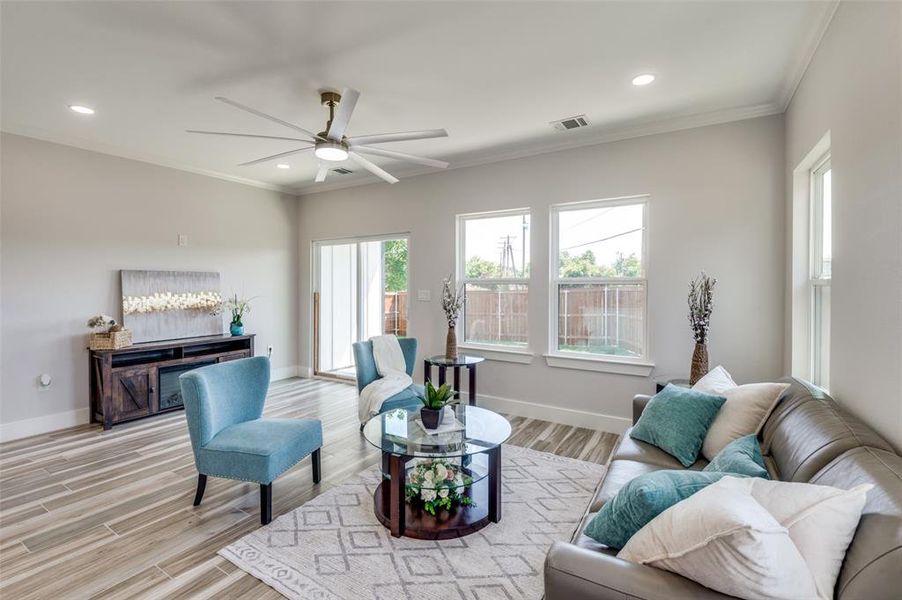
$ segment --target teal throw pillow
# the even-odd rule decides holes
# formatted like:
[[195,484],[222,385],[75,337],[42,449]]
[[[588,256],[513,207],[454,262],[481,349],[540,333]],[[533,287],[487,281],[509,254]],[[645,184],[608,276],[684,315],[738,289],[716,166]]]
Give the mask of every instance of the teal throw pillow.
[[613,549],[620,549],[640,529],[665,510],[725,476],[736,476],[731,473],[695,471],[687,470],[661,470],[638,476],[624,485],[616,495],[606,503],[587,525],[584,531],[585,535]]
[[696,460],[703,445],[706,434],[726,398],[668,384],[665,388],[651,399],[630,434],[631,438],[649,443],[672,455],[685,467],[691,466]]
[[750,477],[758,477],[769,480],[769,477],[757,439],[756,435],[752,434],[737,439],[725,446],[702,471],[709,472],[722,472],[746,475]]

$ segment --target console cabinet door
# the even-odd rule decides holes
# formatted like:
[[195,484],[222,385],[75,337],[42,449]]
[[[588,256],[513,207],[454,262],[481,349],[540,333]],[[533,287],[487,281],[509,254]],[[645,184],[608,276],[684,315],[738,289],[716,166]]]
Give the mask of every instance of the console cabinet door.
[[149,415],[153,412],[152,405],[154,390],[154,369],[140,368],[115,370],[112,373],[112,412],[113,421],[116,422]]

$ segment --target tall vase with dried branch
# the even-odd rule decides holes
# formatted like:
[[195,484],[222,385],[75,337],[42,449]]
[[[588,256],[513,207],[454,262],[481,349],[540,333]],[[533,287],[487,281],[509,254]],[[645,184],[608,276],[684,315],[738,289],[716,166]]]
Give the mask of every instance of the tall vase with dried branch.
[[458,352],[456,334],[456,322],[464,305],[465,299],[463,285],[455,289],[452,282],[450,275],[443,280],[442,299],[442,308],[445,313],[448,326],[448,330],[446,340],[446,350],[445,354],[446,358],[454,360],[458,359]]
[[716,278],[707,276],[703,271],[698,277],[690,281],[688,299],[689,312],[688,316],[696,343],[692,358],[690,378],[690,385],[693,385],[708,372],[708,357],[707,340],[711,314],[713,309],[713,289],[716,283]]

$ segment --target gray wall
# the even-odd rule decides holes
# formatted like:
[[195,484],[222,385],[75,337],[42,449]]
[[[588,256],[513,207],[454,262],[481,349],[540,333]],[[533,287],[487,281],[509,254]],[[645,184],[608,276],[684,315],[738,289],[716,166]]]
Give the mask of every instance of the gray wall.
[[[786,113],[787,204],[792,206],[791,183],[793,170],[826,133],[830,132],[834,215],[833,238],[830,392],[843,404],[879,430],[898,449],[902,448],[902,36],[902,3],[842,2]],[[787,337],[787,347],[801,336]],[[801,282],[790,280],[789,290]]]
[[[118,269],[212,270],[222,272],[222,291],[257,296],[246,324],[247,331],[257,333],[257,353],[265,354],[267,345],[274,346],[274,376],[295,374],[297,362],[297,197],[235,183],[13,135],[2,134],[2,306],[2,394],[0,410],[3,437],[49,430],[88,421],[88,361],[85,320],[100,311],[121,318]],[[49,373],[55,378],[51,389],[40,391],[36,380],[41,373]],[[177,246],[178,233],[189,235],[188,247]]]
[[[529,301],[530,348],[536,355],[531,365],[491,361],[480,367],[480,392],[499,398],[518,400],[518,411],[565,421],[619,429],[628,421],[632,394],[653,391],[651,378],[599,373],[548,367],[542,355],[547,349],[549,204],[650,193],[649,240],[649,288],[650,354],[658,375],[687,375],[693,343],[686,317],[687,281],[702,269],[718,277],[710,343],[712,366],[722,362],[740,382],[775,378],[783,373],[784,281],[784,168],[782,115],[653,136],[411,178],[394,185],[377,184],[304,196],[300,204],[301,297],[301,366],[311,367],[311,245],[314,240],[410,231],[411,315],[410,333],[420,339],[420,356],[443,352],[445,327],[438,301],[442,276],[454,270],[455,214],[525,206],[532,209],[532,278]],[[432,302],[415,301],[417,289],[432,289]]]

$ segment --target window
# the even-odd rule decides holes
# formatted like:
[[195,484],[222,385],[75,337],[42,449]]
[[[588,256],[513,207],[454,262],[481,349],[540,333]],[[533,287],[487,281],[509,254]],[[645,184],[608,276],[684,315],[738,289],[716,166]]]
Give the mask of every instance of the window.
[[646,328],[646,227],[647,197],[630,198],[556,205],[552,207],[551,290],[550,342],[552,355],[602,359],[611,358],[621,361],[638,361],[647,357]]
[[466,299],[462,318],[464,343],[525,348],[528,343],[528,294],[530,250],[530,217],[528,209],[516,210],[458,216],[458,280],[464,287]]
[[810,274],[811,317],[810,334],[811,379],[813,383],[825,389],[829,388],[830,328],[830,289],[832,269],[832,173],[829,154],[821,160],[811,171],[811,197]]

